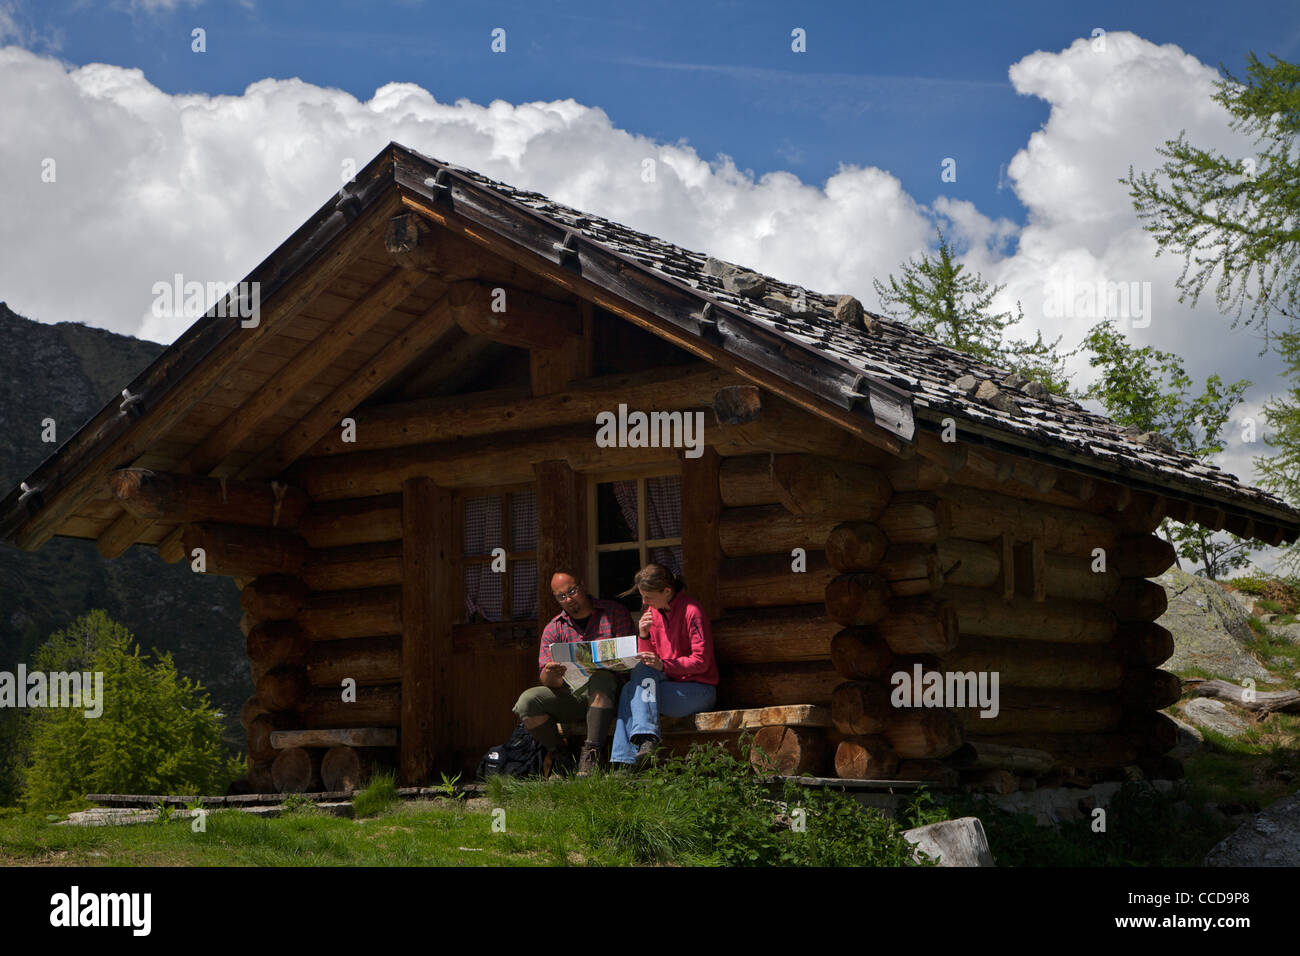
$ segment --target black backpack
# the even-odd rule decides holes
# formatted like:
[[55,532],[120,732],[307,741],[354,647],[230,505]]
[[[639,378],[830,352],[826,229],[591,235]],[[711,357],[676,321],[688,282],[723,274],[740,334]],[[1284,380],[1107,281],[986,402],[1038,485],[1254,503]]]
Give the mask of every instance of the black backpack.
[[494,747],[486,753],[480,762],[477,773],[479,781],[485,781],[490,774],[500,774],[515,777],[541,776],[546,750],[520,723],[516,727],[510,739],[504,744]]

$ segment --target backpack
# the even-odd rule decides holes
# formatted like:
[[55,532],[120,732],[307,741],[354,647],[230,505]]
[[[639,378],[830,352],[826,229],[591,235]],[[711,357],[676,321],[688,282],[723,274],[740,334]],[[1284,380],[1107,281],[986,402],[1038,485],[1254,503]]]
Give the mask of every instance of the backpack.
[[478,767],[477,776],[480,781],[485,781],[490,774],[499,774],[515,777],[541,776],[546,749],[519,723],[506,743],[494,747],[485,754]]

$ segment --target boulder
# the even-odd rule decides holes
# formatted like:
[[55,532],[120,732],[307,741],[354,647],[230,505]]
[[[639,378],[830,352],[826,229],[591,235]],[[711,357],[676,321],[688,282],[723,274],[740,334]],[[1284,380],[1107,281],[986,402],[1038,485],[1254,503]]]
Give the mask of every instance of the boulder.
[[1294,623],[1282,625],[1274,625],[1270,627],[1271,632],[1276,636],[1292,644],[1300,644],[1300,623]]
[[[1198,752],[1204,743],[1204,737],[1196,727],[1177,718],[1171,717],[1178,729],[1177,742],[1173,750],[1169,752],[1171,756],[1181,760]],[[1197,698],[1198,701],[1204,698]]]
[[1243,824],[1208,853],[1204,861],[1205,866],[1300,866],[1300,792],[1279,800]]
[[1254,613],[1254,604],[1255,600],[1254,596],[1234,589],[1229,589],[1225,588],[1225,592],[1231,600],[1235,603],[1242,609],[1243,613],[1249,616]]
[[848,295],[841,295],[837,299],[834,309],[834,318],[845,325],[860,328],[865,328],[865,311],[860,301],[855,297]]
[[1251,725],[1249,719],[1223,701],[1215,699],[1198,697],[1187,701],[1183,706],[1183,714],[1187,719],[1200,726],[1229,737],[1239,737],[1244,735]]
[[1157,623],[1171,631],[1175,645],[1174,655],[1161,665],[1164,670],[1178,671],[1199,667],[1215,676],[1234,681],[1247,677],[1263,680],[1270,678],[1269,672],[1249,653],[1255,644],[1255,637],[1239,604],[1216,582],[1171,568],[1155,580],[1167,590],[1168,607]]
[[997,387],[991,380],[985,380],[978,385],[974,398],[986,405],[1013,415],[1019,411],[1019,406],[1011,396]]
[[937,860],[939,866],[950,867],[995,866],[985,832],[979,819],[975,817],[965,817],[954,820],[944,821],[904,831],[902,835],[919,850]]

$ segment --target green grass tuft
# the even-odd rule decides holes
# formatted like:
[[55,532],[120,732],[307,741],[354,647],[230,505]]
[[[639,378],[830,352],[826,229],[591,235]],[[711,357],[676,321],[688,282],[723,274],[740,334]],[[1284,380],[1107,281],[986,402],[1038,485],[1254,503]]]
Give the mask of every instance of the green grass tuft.
[[357,818],[374,817],[379,816],[401,802],[397,789],[395,777],[392,773],[382,773],[374,775],[365,788],[356,794],[352,801],[354,812]]

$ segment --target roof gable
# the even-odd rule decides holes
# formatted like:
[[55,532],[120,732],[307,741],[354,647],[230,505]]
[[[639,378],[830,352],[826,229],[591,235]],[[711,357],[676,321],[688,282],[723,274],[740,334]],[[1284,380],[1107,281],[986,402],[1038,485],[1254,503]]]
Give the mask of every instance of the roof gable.
[[[958,379],[1002,381],[1006,373],[938,344],[904,325],[868,314],[869,331],[836,318],[837,299],[733,267],[636,231],[392,144],[247,278],[261,283],[266,326],[250,329],[213,313],[200,320],[28,479],[0,504],[0,531],[24,547],[36,547],[97,500],[104,515],[114,512],[102,478],[112,468],[149,460],[176,462],[177,444],[193,438],[181,465],[188,473],[267,477],[277,474],[313,446],[327,429],[451,328],[444,277],[402,268],[375,243],[398,211],[415,212],[456,245],[456,258],[472,247],[488,250],[504,278],[538,294],[550,287],[595,303],[695,355],[740,374],[884,450],[910,455],[919,431],[936,432],[948,416],[956,421],[961,440],[1049,462],[1059,467],[1207,506],[1224,522],[1269,521],[1288,539],[1300,535],[1300,512],[1191,457],[1137,444],[1110,422],[1068,401],[1005,384],[1001,409],[973,400]],[[306,307],[349,283],[357,298],[313,319]],[[115,517],[109,549],[139,541],[131,522]],[[277,361],[260,359],[296,328],[302,347]],[[218,407],[205,418],[194,409],[205,401]],[[263,442],[260,458],[243,446]],[[233,387],[244,375],[248,389]]]

